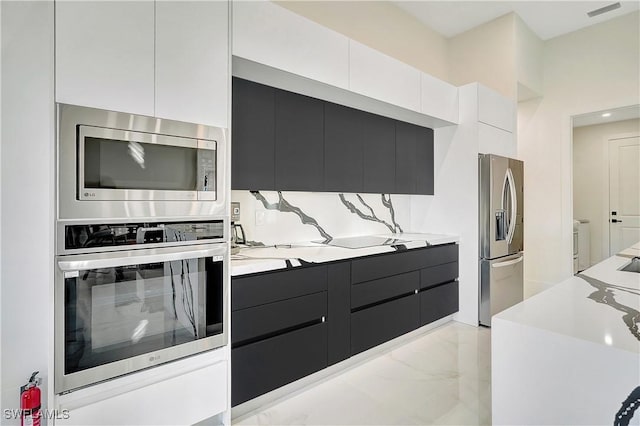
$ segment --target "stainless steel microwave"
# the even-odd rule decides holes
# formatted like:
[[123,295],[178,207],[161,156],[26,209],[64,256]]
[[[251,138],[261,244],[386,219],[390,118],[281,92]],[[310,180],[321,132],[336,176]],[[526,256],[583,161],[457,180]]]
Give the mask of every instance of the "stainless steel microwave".
[[226,129],[158,118],[70,105],[58,104],[58,219],[76,219],[154,217],[225,216],[224,200],[226,153]]

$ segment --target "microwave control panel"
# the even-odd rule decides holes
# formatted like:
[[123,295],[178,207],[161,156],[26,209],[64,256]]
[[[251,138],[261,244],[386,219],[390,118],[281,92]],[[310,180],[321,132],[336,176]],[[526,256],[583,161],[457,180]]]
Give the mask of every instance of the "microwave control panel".
[[203,191],[205,192],[216,191],[216,150],[198,149],[198,172],[197,177],[198,181],[197,186],[197,191]]

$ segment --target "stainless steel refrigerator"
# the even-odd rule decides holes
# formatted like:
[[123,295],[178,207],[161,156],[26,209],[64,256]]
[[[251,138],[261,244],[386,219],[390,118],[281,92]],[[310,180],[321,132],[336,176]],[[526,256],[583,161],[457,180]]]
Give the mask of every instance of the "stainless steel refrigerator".
[[523,217],[523,161],[490,154],[479,154],[479,191],[480,255],[479,264],[480,274],[479,309],[479,321],[481,325],[490,326],[492,316],[523,300],[523,262],[524,258]]

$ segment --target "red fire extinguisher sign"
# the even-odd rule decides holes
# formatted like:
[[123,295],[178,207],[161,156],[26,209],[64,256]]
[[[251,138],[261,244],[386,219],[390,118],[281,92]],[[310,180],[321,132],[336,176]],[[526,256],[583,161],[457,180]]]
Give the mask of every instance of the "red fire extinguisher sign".
[[40,378],[36,377],[39,372],[35,371],[31,376],[28,382],[20,388],[21,426],[41,426],[41,391],[38,386],[41,382]]

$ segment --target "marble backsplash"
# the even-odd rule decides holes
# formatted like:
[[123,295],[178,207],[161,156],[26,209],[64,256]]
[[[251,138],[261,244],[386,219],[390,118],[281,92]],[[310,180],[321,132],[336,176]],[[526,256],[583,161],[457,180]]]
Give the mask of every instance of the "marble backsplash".
[[270,245],[322,240],[326,240],[331,238],[399,232],[411,232],[411,206],[412,198],[425,196],[386,194],[323,193],[271,191],[232,191],[231,196],[232,201],[241,203],[241,221],[248,243]]

